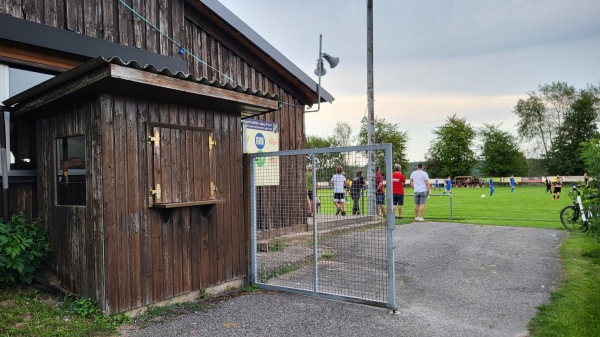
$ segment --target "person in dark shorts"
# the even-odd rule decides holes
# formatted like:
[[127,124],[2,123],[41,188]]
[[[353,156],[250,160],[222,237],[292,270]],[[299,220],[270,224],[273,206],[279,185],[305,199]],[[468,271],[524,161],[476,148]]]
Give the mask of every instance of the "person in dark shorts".
[[394,172],[392,175],[393,199],[393,205],[396,209],[397,213],[396,219],[402,219],[402,207],[404,203],[404,185],[406,181],[405,176],[401,172],[401,164],[395,164],[394,168]]
[[351,187],[350,188],[350,195],[353,200],[353,204],[352,213],[354,215],[359,215],[360,213],[359,201],[361,196],[362,191],[365,185],[364,177],[362,175],[362,170],[358,170],[356,173],[356,177],[353,178]]
[[341,214],[343,216],[347,215],[344,209],[344,205],[345,197],[344,190],[347,184],[345,176],[343,174],[343,169],[341,166],[337,166],[336,170],[336,174],[334,174],[330,182],[330,185],[333,185],[333,193],[334,191],[333,200],[335,205],[337,209],[336,211],[336,215]]
[[558,175],[553,179],[552,180],[553,191],[552,196],[552,200],[559,200],[560,198],[561,189],[562,185],[562,180],[560,176]]
[[545,180],[546,190],[545,192],[546,194],[550,193],[551,189],[552,185],[551,187],[551,182],[548,178],[547,176]]

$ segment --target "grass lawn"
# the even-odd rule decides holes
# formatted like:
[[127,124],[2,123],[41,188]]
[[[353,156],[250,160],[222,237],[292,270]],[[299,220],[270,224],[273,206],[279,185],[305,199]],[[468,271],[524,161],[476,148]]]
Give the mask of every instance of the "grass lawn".
[[[530,187],[517,186],[514,193],[510,193],[510,187],[500,187],[496,188],[494,195],[490,198],[488,188],[453,188],[452,205],[452,221],[450,211],[450,197],[441,195],[442,191],[432,191],[432,197],[426,202],[424,218],[429,221],[450,221],[464,223],[482,224],[542,228],[563,229],[559,216],[560,210],[565,206],[571,204],[572,200],[566,194],[567,188],[559,200],[553,201],[550,194],[545,194],[545,186]],[[407,188],[402,214],[404,219],[396,220],[398,224],[409,223],[414,220],[414,202],[413,197],[408,195],[413,193],[412,188]],[[321,201],[321,212],[325,214],[334,214],[336,210],[332,200],[332,189],[322,189],[318,194]],[[352,209],[352,201],[349,197],[344,208],[349,215]],[[485,198],[480,197],[485,194]]]

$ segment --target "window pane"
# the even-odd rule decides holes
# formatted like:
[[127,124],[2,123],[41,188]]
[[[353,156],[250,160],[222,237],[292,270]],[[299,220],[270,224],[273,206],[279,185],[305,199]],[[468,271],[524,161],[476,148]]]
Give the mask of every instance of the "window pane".
[[38,84],[43,82],[55,76],[48,74],[27,70],[10,67],[9,72],[9,96],[11,97]]
[[86,184],[85,141],[84,136],[73,136],[56,139],[57,166],[57,204],[62,205],[85,205],[86,197]]

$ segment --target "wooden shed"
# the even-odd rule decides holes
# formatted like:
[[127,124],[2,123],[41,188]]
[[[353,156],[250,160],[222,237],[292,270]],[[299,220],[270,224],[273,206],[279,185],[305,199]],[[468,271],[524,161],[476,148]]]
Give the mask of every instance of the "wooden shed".
[[49,265],[69,291],[97,299],[105,313],[129,311],[143,306],[197,295],[199,290],[242,283],[247,273],[249,223],[244,219],[247,192],[244,187],[241,127],[243,118],[251,117],[279,124],[280,150],[291,150],[305,147],[304,106],[334,100],[330,94],[216,0],[124,1],[108,0],[31,0],[0,3],[0,85],[0,109],[6,122],[6,147],[11,156],[10,170],[3,173],[2,213],[24,212],[30,216],[41,216],[53,248]]
[[120,312],[168,299],[213,285],[245,277],[247,268],[247,232],[244,228],[241,135],[240,117],[278,110],[278,100],[270,95],[197,79],[190,75],[161,72],[116,58],[108,60],[97,58],[9,99],[7,103],[15,106],[14,116],[34,119],[38,136],[37,147],[39,206],[49,228],[57,273],[67,286],[83,295],[97,298],[106,312]]

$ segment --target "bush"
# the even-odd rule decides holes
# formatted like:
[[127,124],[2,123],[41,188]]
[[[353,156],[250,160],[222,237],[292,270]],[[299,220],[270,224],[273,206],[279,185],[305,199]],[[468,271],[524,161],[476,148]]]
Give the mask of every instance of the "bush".
[[5,283],[24,283],[31,284],[33,279],[35,270],[39,268],[47,258],[50,247],[46,237],[47,229],[39,224],[39,218],[30,222],[23,213],[12,215],[8,223],[0,222],[0,284]]
[[[582,156],[586,167],[592,180],[590,182],[590,187],[586,192],[585,205],[591,208],[593,216],[590,220],[590,231],[596,235],[600,234],[600,140],[596,139],[593,139],[588,142],[581,143],[582,149]],[[593,199],[589,198],[593,196]]]

